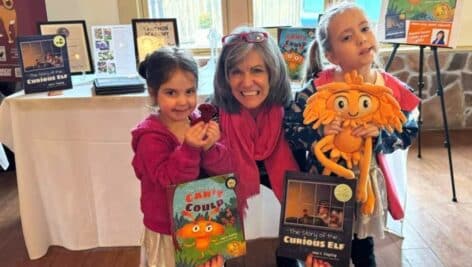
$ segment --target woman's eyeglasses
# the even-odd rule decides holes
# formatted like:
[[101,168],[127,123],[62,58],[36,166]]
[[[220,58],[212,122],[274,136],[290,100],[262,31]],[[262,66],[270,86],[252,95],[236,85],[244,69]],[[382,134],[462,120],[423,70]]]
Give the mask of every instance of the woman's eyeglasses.
[[222,40],[223,45],[236,42],[239,41],[244,41],[248,43],[259,43],[264,41],[268,39],[268,34],[264,32],[242,32],[244,33],[234,34],[229,34],[223,37]]

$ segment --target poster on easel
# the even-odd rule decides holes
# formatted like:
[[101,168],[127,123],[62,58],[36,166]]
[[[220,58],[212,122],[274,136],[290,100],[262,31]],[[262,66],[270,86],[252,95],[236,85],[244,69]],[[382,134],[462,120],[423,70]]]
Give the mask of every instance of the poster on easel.
[[460,13],[462,5],[462,0],[383,0],[382,4],[382,8],[379,20],[378,31],[379,41],[389,43],[446,47],[454,48],[456,45],[459,31]]
[[133,44],[133,34],[131,24],[128,25],[102,25],[92,26],[92,36],[93,52],[96,74],[98,76],[114,76],[118,75],[123,76],[137,76],[136,65],[133,59],[135,58],[135,52]]
[[0,81],[12,82],[17,81],[21,78],[21,73],[19,59],[19,55],[16,40],[17,36],[22,35],[32,35],[37,34],[36,23],[47,19],[46,11],[45,0],[37,0],[33,1],[27,0],[2,0],[0,3]]

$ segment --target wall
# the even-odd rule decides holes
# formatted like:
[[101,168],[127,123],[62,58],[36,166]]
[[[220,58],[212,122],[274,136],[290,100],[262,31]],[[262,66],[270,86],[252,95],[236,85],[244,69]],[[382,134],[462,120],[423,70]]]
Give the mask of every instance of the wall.
[[45,0],[48,19],[49,21],[62,20],[86,20],[87,31],[89,34],[89,40],[91,40],[90,31],[90,27],[93,25],[102,25],[119,24],[119,17],[117,0],[66,0],[68,1],[60,0]]
[[472,1],[468,0],[462,0],[462,5],[460,17],[459,30],[458,38],[457,41],[457,45],[460,46],[466,46],[471,47],[472,45],[472,32],[468,26],[472,25],[472,16],[470,16],[470,14],[472,10]]
[[[472,51],[468,50],[457,50],[439,49],[438,54],[438,58],[444,95],[445,106],[449,128],[453,129],[472,128]],[[423,128],[433,130],[443,129],[443,120],[440,99],[437,94],[437,78],[434,57],[429,48],[424,50],[423,78],[424,86],[422,90],[422,114]],[[397,53],[389,70],[390,73],[409,84],[418,96],[419,50],[411,51]],[[386,59],[390,53],[382,53],[381,58]]]

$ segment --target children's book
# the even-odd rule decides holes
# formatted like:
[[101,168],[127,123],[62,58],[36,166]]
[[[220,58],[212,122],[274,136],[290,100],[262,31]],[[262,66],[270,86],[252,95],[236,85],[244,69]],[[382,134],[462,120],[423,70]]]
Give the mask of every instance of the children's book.
[[62,35],[35,35],[33,36],[19,36],[17,39],[20,58],[23,86],[26,94],[47,91],[70,89],[72,88],[69,60],[67,51],[66,38]]
[[307,51],[311,42],[315,37],[315,28],[287,27],[283,27],[278,29],[278,44],[283,56],[287,66],[289,76],[292,81],[300,81],[302,78],[302,72],[305,59],[307,55]]
[[173,186],[168,190],[171,206],[172,228],[176,249],[175,253],[176,261],[176,266],[180,267],[195,266],[209,260],[212,256],[219,255],[223,256],[225,260],[244,255],[246,251],[246,245],[243,232],[242,221],[238,212],[237,201],[235,190],[237,185],[236,180],[233,174],[227,174],[193,181]]
[[278,255],[304,261],[310,252],[318,259],[324,260],[333,266],[349,266],[355,201],[356,180],[350,180],[343,178],[296,172],[287,172],[285,177],[284,196],[282,203],[279,231],[279,244]]

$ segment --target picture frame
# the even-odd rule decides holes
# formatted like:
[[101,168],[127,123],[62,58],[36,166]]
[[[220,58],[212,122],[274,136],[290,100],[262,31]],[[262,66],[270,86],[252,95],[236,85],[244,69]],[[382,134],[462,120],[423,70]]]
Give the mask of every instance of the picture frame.
[[151,18],[145,19],[132,19],[132,25],[136,58],[137,65],[138,64],[145,59],[146,55],[164,46],[179,46],[179,38],[176,18],[165,18],[161,19]]
[[287,25],[285,26],[271,26],[263,27],[264,30],[268,32],[271,37],[277,42],[278,42],[279,38],[279,29],[282,28],[288,28],[292,27]]
[[109,76],[136,76],[136,66],[131,60],[136,58],[134,49],[132,28],[130,24],[121,24],[119,25],[95,25],[91,26],[91,34],[92,56],[94,60],[94,66],[96,77]]
[[79,74],[89,74],[94,73],[94,69],[91,54],[85,20],[73,20],[69,21],[58,21],[38,22],[37,25],[39,34],[44,35],[57,34],[61,34],[65,36],[68,44],[67,48],[69,57],[70,67],[72,75]]

